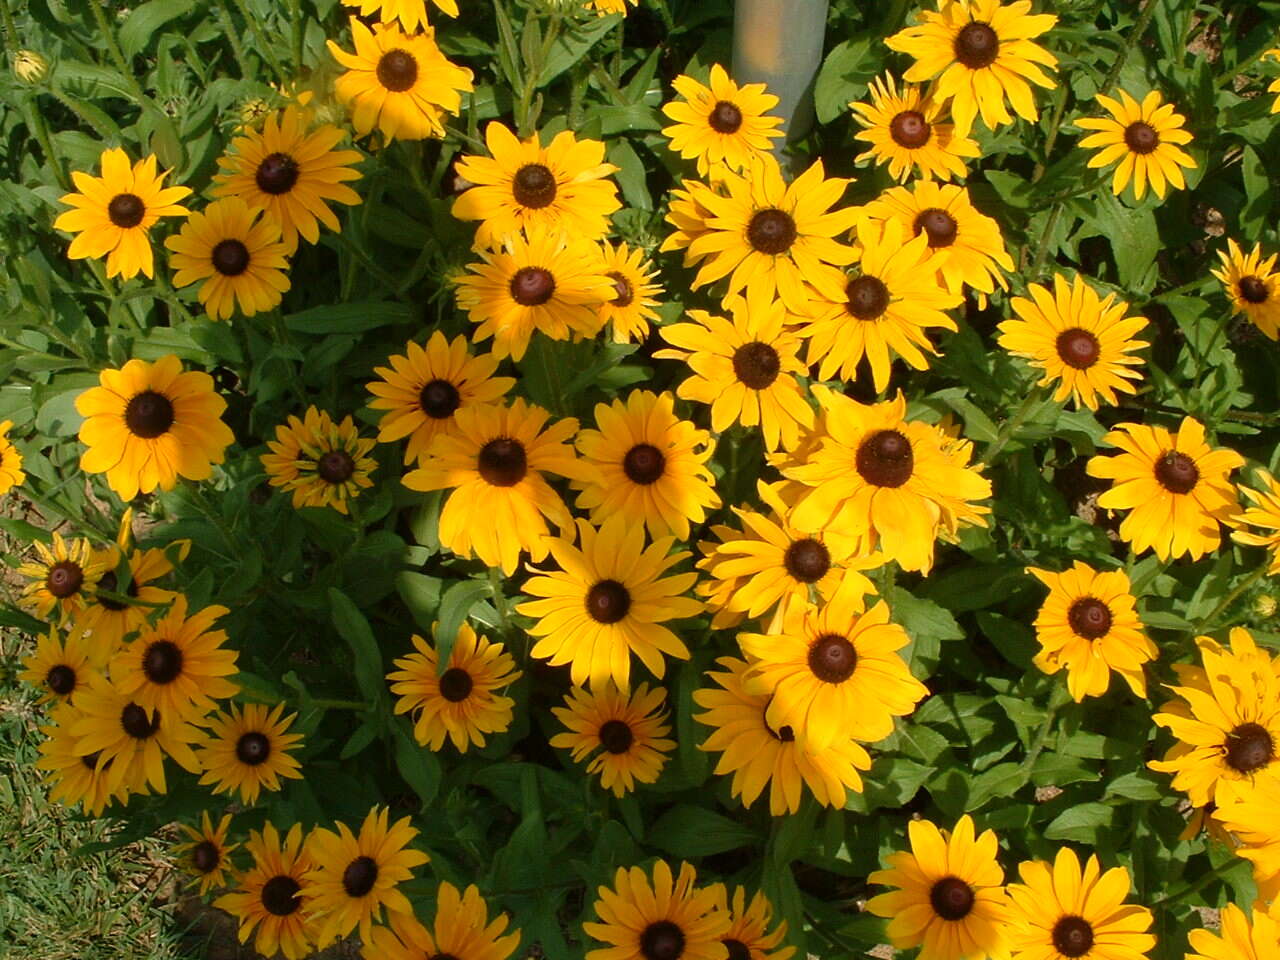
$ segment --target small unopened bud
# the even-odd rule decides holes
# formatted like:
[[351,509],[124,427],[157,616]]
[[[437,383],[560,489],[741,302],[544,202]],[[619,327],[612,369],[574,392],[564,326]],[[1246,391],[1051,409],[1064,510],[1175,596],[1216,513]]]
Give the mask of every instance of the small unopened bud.
[[1256,616],[1260,619],[1268,619],[1276,614],[1278,605],[1276,597],[1269,594],[1261,594],[1254,599],[1254,611]]
[[48,63],[45,57],[35,51],[23,49],[14,54],[13,70],[18,79],[24,83],[34,85],[42,82],[48,74]]

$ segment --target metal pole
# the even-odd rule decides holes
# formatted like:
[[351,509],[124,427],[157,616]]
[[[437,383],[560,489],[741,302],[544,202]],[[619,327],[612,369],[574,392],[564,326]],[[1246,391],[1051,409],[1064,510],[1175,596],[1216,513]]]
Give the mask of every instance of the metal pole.
[[736,0],[734,27],[733,76],[736,82],[763,82],[781,100],[774,112],[782,116],[786,140],[793,140],[806,134],[814,121],[813,84],[822,63],[823,45],[829,0]]

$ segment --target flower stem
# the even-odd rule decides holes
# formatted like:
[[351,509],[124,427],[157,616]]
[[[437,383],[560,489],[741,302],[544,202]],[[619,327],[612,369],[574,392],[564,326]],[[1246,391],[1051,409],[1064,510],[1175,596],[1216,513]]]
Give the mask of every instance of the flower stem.
[[1104,94],[1108,93],[1120,74],[1130,52],[1144,34],[1152,19],[1158,0],[1145,0],[1143,8],[1133,29],[1127,37],[1125,43],[1099,89],[1099,93]]
[[92,13],[103,41],[111,58],[120,72],[124,81],[132,88],[141,106],[149,100],[133,73],[119,46],[114,33],[107,21],[103,8],[103,4],[95,1],[87,4]]
[[363,712],[370,710],[370,704],[358,701],[331,699],[314,699],[309,702],[313,706],[322,709],[337,709],[359,711]]
[[986,450],[980,460],[981,464],[990,464],[1008,443],[1034,407],[1040,403],[1043,398],[1043,392],[1039,385],[1035,385],[1029,392],[1012,417],[1006,420],[1002,426],[997,437]]
[[287,75],[279,61],[276,57],[271,45],[268,41],[257,18],[251,14],[244,0],[236,0],[236,4],[255,37],[260,55],[264,57],[281,86],[285,85],[288,80]]
[[1196,624],[1195,630],[1197,634],[1202,633],[1244,593],[1267,574],[1268,564],[1264,562],[1234,588],[1227,595],[1211,612]]

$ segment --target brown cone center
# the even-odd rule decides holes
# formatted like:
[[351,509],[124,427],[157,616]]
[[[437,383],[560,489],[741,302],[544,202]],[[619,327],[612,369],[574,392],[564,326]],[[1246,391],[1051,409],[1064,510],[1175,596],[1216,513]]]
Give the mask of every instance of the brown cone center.
[[351,455],[344,450],[332,450],[322,455],[317,462],[316,472],[327,483],[336,485],[344,483],[350,479],[355,471],[356,464]]
[[1151,154],[1159,145],[1160,141],[1158,132],[1148,123],[1140,121],[1127,126],[1124,133],[1124,141],[1132,152],[1141,155]]
[[516,271],[510,282],[510,293],[515,302],[523,306],[537,306],[547,303],[555,292],[555,281],[550,271],[539,267],[523,267]]
[[268,155],[260,162],[255,174],[255,181],[261,191],[270,195],[279,195],[289,192],[295,185],[299,176],[299,165],[290,155],[279,152]]
[[145,709],[135,703],[131,702],[122,709],[120,721],[122,728],[131,737],[141,740],[150,738],[158,730],[160,719],[158,711],[153,711],[149,714]]
[[145,216],[145,205],[142,199],[133,193],[122,193],[116,195],[109,201],[107,209],[108,218],[116,226],[123,229],[127,229],[138,226]]
[[1093,640],[1105,636],[1111,628],[1113,619],[1109,607],[1099,599],[1092,597],[1082,597],[1074,602],[1069,609],[1067,615],[1068,623],[1074,633],[1087,640]]
[[914,458],[911,443],[903,434],[895,430],[880,430],[863,441],[856,454],[856,469],[866,482],[878,486],[896,488],[906,483],[912,475],[914,467]]
[[182,649],[169,640],[160,640],[150,643],[144,653],[142,667],[144,673],[150,682],[160,685],[172,683],[181,673],[184,665],[184,657]]
[[345,891],[349,897],[358,898],[365,896],[374,888],[378,875],[378,867],[376,862],[373,858],[366,856],[360,856],[350,862],[343,873],[342,882]]
[[225,239],[216,244],[213,248],[211,254],[211,259],[214,269],[224,276],[239,276],[247,270],[250,264],[250,254],[245,244],[238,239]]
[[589,590],[585,599],[585,606],[587,614],[598,623],[611,624],[621,621],[627,614],[631,605],[631,596],[624,584],[612,579],[605,579],[594,584]]
[[763,390],[772,385],[780,373],[780,358],[775,348],[768,344],[756,341],[737,348],[732,359],[733,369],[738,380],[751,390]]
[[629,724],[621,720],[613,719],[602,724],[598,731],[599,740],[606,751],[615,755],[625,754],[631,747],[634,740],[634,735]]
[[1176,494],[1187,494],[1195,487],[1199,479],[1199,470],[1190,456],[1177,451],[1168,451],[1156,461],[1154,474],[1158,482],[1169,491]]
[[932,208],[921,212],[917,217],[914,224],[916,234],[923,230],[927,235],[930,248],[938,249],[948,247],[955,243],[958,233],[958,224],[955,218],[948,212],[939,208]]
[[1098,362],[1100,354],[1100,344],[1094,333],[1078,328],[1062,331],[1056,339],[1056,349],[1062,362],[1075,369],[1088,369]]
[[1232,769],[1245,774],[1251,773],[1270,764],[1274,758],[1274,742],[1269,732],[1257,723],[1249,722],[1237,726],[1229,733],[1225,744],[1226,754],[1226,762]]
[[739,130],[743,122],[743,115],[739,107],[730,102],[722,100],[716,103],[708,118],[708,122],[712,129],[723,134],[733,134]]
[[132,434],[143,439],[153,439],[166,433],[174,423],[175,413],[172,402],[165,396],[157,392],[148,390],[134,396],[126,406],[124,418],[127,427]]
[[803,538],[790,543],[784,555],[784,567],[793,579],[807,584],[816,582],[826,575],[831,565],[830,554],[824,544],[813,538]]
[[949,876],[935,882],[930,891],[930,902],[936,914],[945,920],[952,921],[961,920],[969,914],[975,904],[975,896],[972,887],[962,879],[954,876]]
[[478,457],[478,471],[483,479],[491,485],[501,487],[510,487],[516,485],[526,476],[528,468],[526,452],[520,441],[503,437],[489,441],[481,450]]
[[424,385],[419,394],[420,407],[428,417],[439,420],[451,417],[461,404],[460,394],[455,384],[443,379],[435,379]]
[[75,595],[80,589],[83,583],[84,577],[83,571],[80,565],[70,560],[63,560],[50,567],[46,577],[46,587],[50,594],[56,598],[61,599]]
[[557,196],[557,184],[555,176],[549,168],[542,164],[526,164],[517,170],[513,178],[512,189],[514,198],[521,206],[532,209],[541,209],[551,204]]
[[1256,276],[1247,276],[1239,279],[1238,286],[1240,296],[1247,302],[1253,304],[1260,304],[1266,302],[1269,297],[1269,291],[1265,281]]
[[998,36],[992,27],[985,22],[973,21],[962,28],[956,36],[953,49],[957,60],[970,69],[977,70],[990,66],[998,57],[1000,44]]
[[441,695],[448,701],[452,703],[457,703],[467,699],[473,688],[473,679],[467,671],[458,667],[450,667],[440,676],[439,687]]
[[812,673],[823,682],[837,684],[848,680],[854,673],[858,658],[852,643],[844,636],[837,634],[827,634],[819,637],[811,644],[808,655],[808,663]]
[[922,114],[913,110],[899,112],[891,121],[889,127],[890,136],[898,145],[908,149],[919,149],[929,142],[931,134],[931,126]]
[[292,876],[279,875],[270,879],[263,885],[260,896],[264,908],[270,913],[277,916],[287,916],[297,911],[301,905],[301,900],[298,896],[300,885]]
[[1058,920],[1053,929],[1051,937],[1054,946],[1064,957],[1073,958],[1084,956],[1092,948],[1094,941],[1093,929],[1090,923],[1080,916],[1068,915]]
[[761,210],[754,214],[747,227],[747,240],[755,250],[770,255],[777,255],[783,253],[790,248],[797,238],[797,229],[794,219],[782,210],[770,208]]
[[665,920],[649,924],[641,934],[639,945],[641,955],[647,960],[678,960],[684,952],[686,938],[681,928],[671,921]]
[[630,305],[634,299],[634,290],[628,279],[618,272],[610,272],[606,275],[613,281],[616,297],[609,302],[613,306],[622,308]]
[[46,682],[50,690],[60,696],[67,696],[75,689],[77,678],[75,670],[66,664],[58,664],[51,668],[46,675]]
[[414,86],[418,78],[418,64],[414,56],[405,50],[393,49],[383,54],[376,67],[376,73],[379,83],[388,91],[401,93],[408,90]]
[[879,278],[871,276],[860,276],[850,281],[846,287],[846,310],[853,317],[862,321],[873,321],[883,315],[890,302],[890,294],[888,288]]
[[623,468],[625,475],[633,482],[640,485],[650,485],[662,477],[665,469],[665,457],[654,445],[643,443],[632,447],[624,457]]
[[220,853],[216,845],[206,839],[197,844],[191,851],[191,862],[197,871],[204,874],[209,873],[216,869],[221,861]]
[[241,735],[237,741],[235,751],[238,760],[248,766],[257,766],[267,761],[271,753],[271,744],[269,738],[261,732],[251,731]]

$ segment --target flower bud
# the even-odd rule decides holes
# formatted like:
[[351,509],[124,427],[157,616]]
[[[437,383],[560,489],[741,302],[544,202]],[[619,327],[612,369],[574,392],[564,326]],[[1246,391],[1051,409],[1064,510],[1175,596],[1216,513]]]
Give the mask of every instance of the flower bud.
[[41,83],[48,74],[48,63],[45,57],[35,51],[24,49],[19,51],[14,55],[13,66],[13,72],[21,82],[32,85]]

